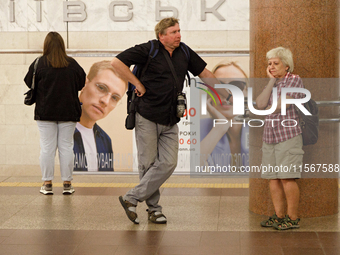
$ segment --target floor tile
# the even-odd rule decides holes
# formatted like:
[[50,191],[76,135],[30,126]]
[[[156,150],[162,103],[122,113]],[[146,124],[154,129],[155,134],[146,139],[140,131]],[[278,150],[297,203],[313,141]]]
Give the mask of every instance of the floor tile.
[[5,245],[10,245],[19,244],[23,245],[28,244],[45,244],[47,243],[52,244],[53,240],[49,239],[48,236],[50,231],[48,230],[42,230],[44,231],[38,230],[16,230],[13,234],[8,237],[2,244]]
[[183,246],[160,246],[158,250],[158,255],[170,255],[174,254],[179,255],[228,255],[239,255],[240,253],[240,248],[238,247],[232,247],[228,248],[220,246],[207,246],[203,247]]
[[129,255],[133,254],[144,255],[150,255],[157,254],[158,247],[146,246],[141,245],[139,246],[132,245],[126,246],[126,245],[124,246],[119,246],[115,253],[115,255]]
[[160,245],[163,246],[199,246],[201,237],[201,232],[189,231],[180,231],[182,232],[176,231],[173,231],[169,232],[165,232],[164,234]]
[[340,247],[336,247],[332,248],[325,247],[323,248],[325,255],[339,255],[340,253]]
[[223,188],[225,189],[221,189],[221,196],[249,196],[249,189],[241,188]]
[[15,193],[21,193],[19,194],[6,194],[6,191],[5,194],[2,193],[1,188],[5,188],[4,187],[0,187],[0,205],[2,207],[7,207],[15,206],[15,209],[21,208],[25,206],[33,201],[37,198],[38,193],[36,191],[34,195],[29,195],[25,193],[25,189],[23,190],[20,188],[15,189],[17,190],[12,189],[14,187],[8,187],[11,188],[10,190],[6,190],[8,191],[12,190]]
[[[258,247],[266,247],[274,245],[282,247],[293,247],[310,248],[308,247],[315,248],[321,248],[321,243],[317,237],[316,233],[308,233],[304,232],[302,233],[297,233],[277,231],[271,232],[241,232],[240,234],[241,246]],[[270,242],[267,241],[270,240]]]
[[8,237],[5,236],[0,236],[0,244]]
[[219,255],[239,255],[240,253],[240,247],[238,246],[203,246],[199,247],[199,250],[197,254],[202,255],[212,255],[210,254]]
[[[162,196],[161,195],[160,204],[166,204],[163,206],[165,211],[168,206],[174,206],[181,207],[183,206],[188,208],[195,207],[211,207],[218,208],[220,204],[220,197],[200,196],[187,196],[189,197],[181,196],[164,196],[166,195]],[[190,207],[187,206],[190,205]]]
[[323,247],[332,248],[337,247],[335,248],[340,248],[340,237],[339,239],[333,238],[323,238],[319,240],[321,241],[320,242]]
[[321,244],[319,240],[301,239],[291,239],[289,240],[281,240],[280,242],[280,246],[283,248],[314,248],[312,249],[322,248]]
[[286,255],[304,255],[308,254],[319,255],[324,255],[324,253],[322,249],[320,248],[299,248],[297,247],[293,248],[289,247],[291,248],[283,248],[283,254]]
[[0,236],[5,237],[9,236],[15,232],[17,230],[11,229],[6,230],[4,229],[0,229]]
[[110,245],[91,245],[83,244],[85,245],[80,245],[76,248],[74,254],[72,255],[92,255],[96,254],[101,255],[114,255],[118,248],[118,246]]
[[100,195],[109,196],[119,196],[123,195],[128,192],[131,188],[108,188]]
[[48,239],[49,239],[53,240],[54,244],[63,245],[79,245],[84,239],[89,232],[90,231],[82,230],[53,230],[48,232]]
[[39,194],[39,188],[35,187],[0,187],[0,194],[3,195],[35,195]]
[[241,246],[241,255],[279,255],[284,255],[283,251],[281,247],[275,247],[271,246],[267,247],[257,247],[245,246]]
[[198,247],[192,246],[177,246],[173,245],[171,246],[161,246],[158,248],[157,255],[197,255],[202,250]]
[[200,245],[201,247],[208,246],[208,247],[215,246],[221,246],[228,247],[235,246],[239,247],[240,245],[240,233],[237,231],[232,231],[228,232],[224,231],[203,231],[201,236]]
[[164,233],[160,231],[148,231],[150,232],[142,231],[106,231],[102,230],[98,231],[97,230],[93,231],[90,231],[81,244],[92,245],[131,245],[152,246],[156,246],[160,244],[162,237]]
[[203,188],[205,189],[199,188],[165,188],[163,192],[162,191],[162,195],[167,196],[221,196],[221,189],[217,188]]
[[319,232],[317,233],[318,237],[318,238],[323,239],[333,239],[340,240],[340,232]]
[[0,244],[0,255],[45,255],[43,254],[50,255],[51,255],[73,254],[77,246],[73,245],[55,245],[51,244],[47,245],[46,244],[34,245],[33,244],[27,245],[8,245]]
[[96,246],[100,245],[109,246],[117,246],[121,244],[120,241],[121,236],[123,235],[122,232],[118,231],[100,230],[93,230],[89,232],[89,233],[85,238],[82,243],[82,245],[91,245]]
[[131,244],[131,240],[132,241],[134,245],[145,246],[159,246],[161,242],[164,235],[164,232],[162,231],[139,231],[136,236],[135,231],[130,231],[133,235],[130,234],[126,243],[122,241],[123,244],[128,245],[126,244]]
[[322,232],[339,231],[340,229],[340,224],[339,215],[330,215],[330,216],[307,218],[301,219],[300,224],[300,228],[304,231],[317,231]]
[[258,239],[275,239],[294,240],[299,239],[297,240],[306,239],[318,240],[318,236],[316,232],[290,232],[276,231],[268,232],[256,231],[252,231],[246,232],[242,231],[241,233],[240,231],[240,238],[243,239],[247,238]]
[[57,244],[64,245],[75,244],[79,244],[84,239],[87,234],[87,231],[78,231],[56,230],[40,230],[33,229],[29,230],[18,230],[14,231],[11,235],[6,238],[2,244],[4,245],[9,244],[7,245],[22,244]]
[[75,193],[71,196],[75,195],[88,196],[96,196],[101,195],[105,192],[107,188],[95,187],[74,187],[75,191]]
[[12,176],[8,177],[5,181],[6,182],[22,182],[39,183],[43,183],[42,178],[41,176]]
[[2,182],[6,181],[12,177],[10,176],[0,176],[0,182]]

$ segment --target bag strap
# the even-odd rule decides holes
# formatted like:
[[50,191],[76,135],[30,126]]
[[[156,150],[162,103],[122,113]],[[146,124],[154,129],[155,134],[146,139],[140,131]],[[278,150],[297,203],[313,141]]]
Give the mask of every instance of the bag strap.
[[169,66],[170,66],[170,69],[175,80],[176,86],[175,84],[175,89],[179,92],[179,87],[178,87],[180,83],[179,83],[177,75],[173,65],[170,58],[168,53],[163,50],[162,51],[162,52],[165,57],[167,61]]
[[129,106],[128,113],[132,112],[132,111],[134,108],[134,102],[136,95],[136,94],[133,90],[131,98],[131,102]]
[[33,74],[32,81],[31,89],[34,90],[35,86],[35,76],[38,64],[40,57],[38,57],[35,61]]
[[[141,71],[139,70],[138,70],[137,66],[134,67],[132,73],[139,79],[141,79],[142,78],[150,63],[153,58],[158,54],[159,50],[159,45],[158,40],[149,40],[149,41],[151,45],[147,61],[143,67]],[[129,81],[128,86],[128,91],[133,91],[135,88],[135,86],[131,83]],[[140,75],[136,74],[139,72],[140,72]]]
[[158,40],[154,39],[155,40],[149,40],[150,44],[151,42],[151,47],[149,53],[149,55],[153,58],[158,54],[159,48],[159,44]]
[[149,53],[148,59],[142,70],[141,74],[139,78],[140,80],[144,75],[144,74],[146,71],[151,61],[158,53],[159,49],[159,45],[157,40],[150,40],[149,42],[151,43],[151,47]]
[[[181,42],[180,45],[181,48],[185,54],[185,55],[189,64],[190,61],[190,54],[189,47],[183,42]],[[191,87],[189,86],[191,86],[191,81],[190,76],[188,71],[186,72],[187,80],[187,86]]]
[[[159,45],[157,40],[150,40],[151,46],[149,53],[148,59],[141,72],[141,74],[139,78],[140,79],[143,77],[151,61],[158,53],[159,49]],[[129,83],[128,86],[129,84],[128,90],[132,90],[131,102],[135,102],[134,101],[136,96],[136,93],[133,91],[135,87],[133,84]],[[131,112],[134,106],[133,103],[131,103],[129,106],[129,112]]]
[[190,53],[189,48],[185,43],[181,42],[180,45],[181,48],[185,54],[188,62],[189,62],[190,58]]

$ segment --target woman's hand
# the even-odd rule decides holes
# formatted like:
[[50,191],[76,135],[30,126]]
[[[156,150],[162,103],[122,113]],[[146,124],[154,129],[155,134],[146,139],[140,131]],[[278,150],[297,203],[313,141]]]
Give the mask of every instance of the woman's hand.
[[263,110],[267,108],[268,107],[268,103],[274,86],[276,81],[276,79],[271,73],[269,69],[269,64],[266,70],[267,74],[270,79],[266,87],[256,99],[256,104],[258,108],[258,109]]
[[271,78],[275,78],[271,73],[269,69],[270,69],[270,66],[268,66],[266,70],[267,74],[268,77]]

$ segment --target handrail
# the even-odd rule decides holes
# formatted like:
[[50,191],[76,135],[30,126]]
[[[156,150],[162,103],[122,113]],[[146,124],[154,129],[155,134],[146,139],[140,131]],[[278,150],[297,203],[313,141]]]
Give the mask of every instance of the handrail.
[[340,122],[340,118],[331,118],[329,119],[319,119],[319,122],[328,122],[329,123]]
[[[316,104],[321,107],[334,106],[340,106],[340,101],[336,100],[331,100],[327,101],[316,101]],[[326,123],[335,123],[340,122],[340,118],[322,118],[324,119],[319,119],[319,122]],[[256,119],[253,119],[249,118],[249,115],[238,115],[240,116],[236,116],[235,119],[237,121],[241,121],[245,120],[247,121],[251,120],[256,121]],[[256,103],[257,102],[253,101],[253,105],[256,105]],[[247,109],[246,110],[247,112]]]
[[[335,106],[339,105],[340,107],[340,101],[336,100],[328,100],[330,101],[326,100],[328,101],[324,100],[326,101],[315,101],[315,103],[319,106]],[[256,103],[254,100],[253,103],[254,107],[256,104]],[[247,102],[243,103],[246,105],[247,105]]]
[[[330,101],[326,100],[328,101],[324,100],[326,101],[316,101],[316,104],[319,106],[338,106],[336,105],[340,106],[340,101],[338,100],[328,100]],[[256,105],[256,101],[253,101],[253,105],[255,106]],[[245,102],[245,105],[247,105],[247,102]]]
[[[244,121],[249,121],[251,120],[255,122],[257,121],[262,123],[260,119],[253,119],[248,116],[240,115],[238,116],[236,116],[235,119],[237,121],[241,121],[246,120]],[[335,123],[340,122],[340,118],[328,118],[326,119],[319,119],[319,122],[326,123]]]
[[336,105],[340,106],[340,101],[334,100],[330,100],[328,101],[316,101],[317,105],[320,106],[336,106]]

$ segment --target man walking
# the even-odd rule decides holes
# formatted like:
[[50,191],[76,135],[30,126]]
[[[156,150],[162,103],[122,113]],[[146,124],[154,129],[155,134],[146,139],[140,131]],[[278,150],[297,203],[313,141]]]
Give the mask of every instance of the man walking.
[[[162,212],[162,208],[159,204],[160,194],[159,188],[171,175],[176,168],[178,152],[178,123],[180,119],[176,116],[177,100],[177,93],[182,91],[186,72],[190,71],[193,75],[202,78],[215,78],[213,74],[205,68],[206,64],[193,50],[186,46],[189,55],[183,50],[178,20],[174,18],[164,18],[154,27],[159,46],[159,52],[150,61],[144,74],[139,80],[128,68],[132,65],[145,65],[149,57],[149,53],[152,46],[150,41],[125,50],[114,58],[111,63],[122,77],[135,85],[138,98],[137,104],[135,129],[136,141],[138,153],[138,166],[140,181],[138,185],[119,198],[122,205],[129,219],[136,224],[140,223],[136,211],[137,203],[145,201],[148,207],[148,219],[154,223],[166,223],[167,219]],[[174,68],[174,73],[171,69],[169,59]]]

